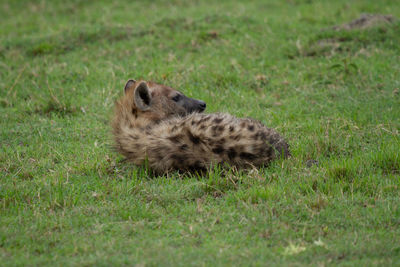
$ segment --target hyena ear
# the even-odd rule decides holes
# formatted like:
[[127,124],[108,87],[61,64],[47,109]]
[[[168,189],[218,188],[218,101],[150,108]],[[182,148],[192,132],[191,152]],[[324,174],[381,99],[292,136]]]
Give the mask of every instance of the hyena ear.
[[139,83],[139,85],[135,88],[134,95],[134,100],[136,107],[140,110],[144,111],[150,109],[151,101],[151,97],[148,86],[146,82],[143,81]]
[[129,89],[133,87],[136,82],[135,80],[131,79],[129,80],[128,80],[125,86],[124,90],[125,94],[128,90]]

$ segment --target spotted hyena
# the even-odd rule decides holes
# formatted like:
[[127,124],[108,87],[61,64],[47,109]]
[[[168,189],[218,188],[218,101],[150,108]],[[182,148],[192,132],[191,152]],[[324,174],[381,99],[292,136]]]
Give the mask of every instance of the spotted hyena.
[[275,130],[268,128],[258,121],[248,118],[237,118],[228,114],[217,113],[209,114],[202,113],[206,107],[205,102],[187,97],[180,92],[169,87],[151,82],[128,80],[124,90],[124,94],[116,104],[115,113],[112,125],[117,150],[130,161],[137,165],[141,165],[146,162],[151,169],[157,173],[164,173],[174,170],[190,171],[195,170],[205,170],[214,164],[227,164],[238,167],[262,166],[279,157],[287,157],[289,153],[289,147],[285,140]]

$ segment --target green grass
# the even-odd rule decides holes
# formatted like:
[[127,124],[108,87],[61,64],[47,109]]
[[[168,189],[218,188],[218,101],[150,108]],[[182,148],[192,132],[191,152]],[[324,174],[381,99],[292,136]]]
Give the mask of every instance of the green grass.
[[[374,1],[319,1],[313,0],[261,1],[144,1],[131,3],[127,1],[21,1],[0,1],[0,266],[66,265],[209,266],[252,265],[257,266],[400,265],[400,21],[364,30],[334,31],[328,28],[355,19],[362,13],[392,14],[400,18],[400,6],[396,0]],[[129,78],[141,78],[166,84],[207,102],[208,112],[223,111],[241,117],[248,116],[258,119],[282,133],[291,145],[292,158],[275,162],[268,168],[243,172],[215,169],[203,177],[175,174],[164,177],[150,177],[145,170],[122,162],[122,158],[111,150],[112,140],[109,123],[114,103]]]

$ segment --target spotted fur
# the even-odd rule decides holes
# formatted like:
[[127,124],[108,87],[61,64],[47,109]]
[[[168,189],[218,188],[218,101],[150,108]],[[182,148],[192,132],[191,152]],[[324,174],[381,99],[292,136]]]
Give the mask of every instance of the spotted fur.
[[[262,166],[279,157],[286,157],[290,155],[288,143],[274,130],[266,127],[260,122],[249,118],[237,118],[231,115],[221,113],[207,114],[201,113],[205,108],[204,102],[186,97],[181,93],[169,87],[149,82],[129,80],[125,88],[125,93],[120,100],[116,102],[115,114],[112,125],[117,150],[136,165],[142,165],[146,160],[149,167],[157,173],[161,174],[174,170],[190,171],[195,170],[205,170],[214,164],[227,164],[239,167]],[[180,99],[184,99],[183,103],[176,100],[178,94]]]

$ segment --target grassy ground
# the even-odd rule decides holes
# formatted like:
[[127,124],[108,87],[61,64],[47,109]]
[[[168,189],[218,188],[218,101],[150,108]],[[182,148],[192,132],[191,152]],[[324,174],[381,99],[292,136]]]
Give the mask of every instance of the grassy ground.
[[[1,266],[26,265],[112,265],[164,266],[255,265],[400,265],[400,55],[400,23],[350,31],[332,31],[329,27],[355,19],[362,13],[379,13],[400,16],[400,6],[396,0],[374,1],[316,1],[311,0],[263,1],[147,1],[130,3],[126,1],[4,1],[0,2],[0,258]],[[268,168],[239,173],[229,172],[223,176],[217,168],[204,177],[190,177],[173,174],[168,177],[149,178],[143,169],[121,162],[121,157],[110,150],[111,140],[109,121],[114,102],[128,78],[141,78],[166,84],[207,102],[208,112],[223,111],[239,116],[251,116],[280,131],[290,142],[293,158],[276,162]]]

